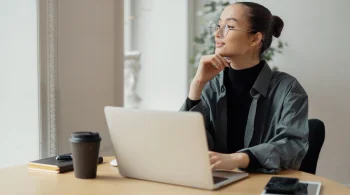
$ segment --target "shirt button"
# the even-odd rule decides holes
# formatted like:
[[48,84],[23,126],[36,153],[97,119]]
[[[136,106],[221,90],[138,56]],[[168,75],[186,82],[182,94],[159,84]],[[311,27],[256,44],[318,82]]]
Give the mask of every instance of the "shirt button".
[[225,87],[223,86],[221,86],[221,92],[224,92],[225,91]]

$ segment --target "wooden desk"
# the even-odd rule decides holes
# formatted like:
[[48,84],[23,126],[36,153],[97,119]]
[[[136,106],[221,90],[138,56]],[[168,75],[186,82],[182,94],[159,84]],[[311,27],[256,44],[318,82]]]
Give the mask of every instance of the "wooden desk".
[[[109,162],[113,158],[107,157],[104,164],[99,165],[98,169],[97,178],[88,180],[76,179],[73,172],[62,174],[56,174],[28,171],[26,165],[16,166],[10,168],[0,169],[0,194],[9,195],[14,194],[18,195],[21,194],[32,195],[37,194],[41,195],[52,194],[62,195],[71,194],[94,194],[98,195],[121,194],[171,194],[177,195],[188,194],[223,194],[232,195],[239,194],[239,195],[250,194],[259,195],[266,184],[273,175],[256,174],[252,174],[247,178],[215,191],[208,191],[204,190],[145,181],[124,178],[119,175],[118,168],[110,166]],[[321,194],[327,195],[332,194],[343,195],[350,195],[350,189],[333,181],[313,175],[296,171],[284,171],[278,176],[286,176],[297,177],[303,180],[317,181],[322,182],[322,187]]]

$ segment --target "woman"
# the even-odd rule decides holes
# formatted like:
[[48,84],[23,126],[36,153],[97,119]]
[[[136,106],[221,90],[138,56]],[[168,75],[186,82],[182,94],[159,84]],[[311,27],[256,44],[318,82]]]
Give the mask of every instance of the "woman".
[[283,28],[283,21],[277,16],[273,16],[268,9],[258,3],[244,2],[238,2],[225,8],[215,29],[215,37],[216,47],[215,54],[202,56],[195,76],[191,84],[188,97],[180,111],[194,111],[201,112],[204,117],[208,141],[210,161],[213,169],[225,169],[229,170],[237,168],[252,172],[276,173],[283,169],[298,169],[308,149],[308,96],[297,80],[288,74],[277,71],[273,72],[265,61],[260,59],[270,46],[272,41],[272,36],[279,37]]

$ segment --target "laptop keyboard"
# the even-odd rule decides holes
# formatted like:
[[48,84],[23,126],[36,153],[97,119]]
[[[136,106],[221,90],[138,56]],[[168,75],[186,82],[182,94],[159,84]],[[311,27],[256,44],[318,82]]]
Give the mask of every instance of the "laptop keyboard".
[[228,178],[223,177],[219,177],[213,176],[214,185],[215,184],[216,184],[223,181],[227,180]]

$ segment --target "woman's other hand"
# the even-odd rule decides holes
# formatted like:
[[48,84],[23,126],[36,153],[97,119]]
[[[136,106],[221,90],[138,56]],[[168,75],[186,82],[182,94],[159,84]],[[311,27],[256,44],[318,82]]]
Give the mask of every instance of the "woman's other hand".
[[202,56],[195,76],[191,84],[190,89],[189,98],[192,100],[199,100],[200,96],[205,84],[212,79],[222,71],[225,67],[229,67],[229,63],[226,59],[221,56],[217,54],[212,54],[214,55],[206,55]]
[[245,153],[239,153],[225,154],[209,151],[209,157],[212,169],[235,170],[233,169],[240,168],[246,168],[249,164],[249,156]]

